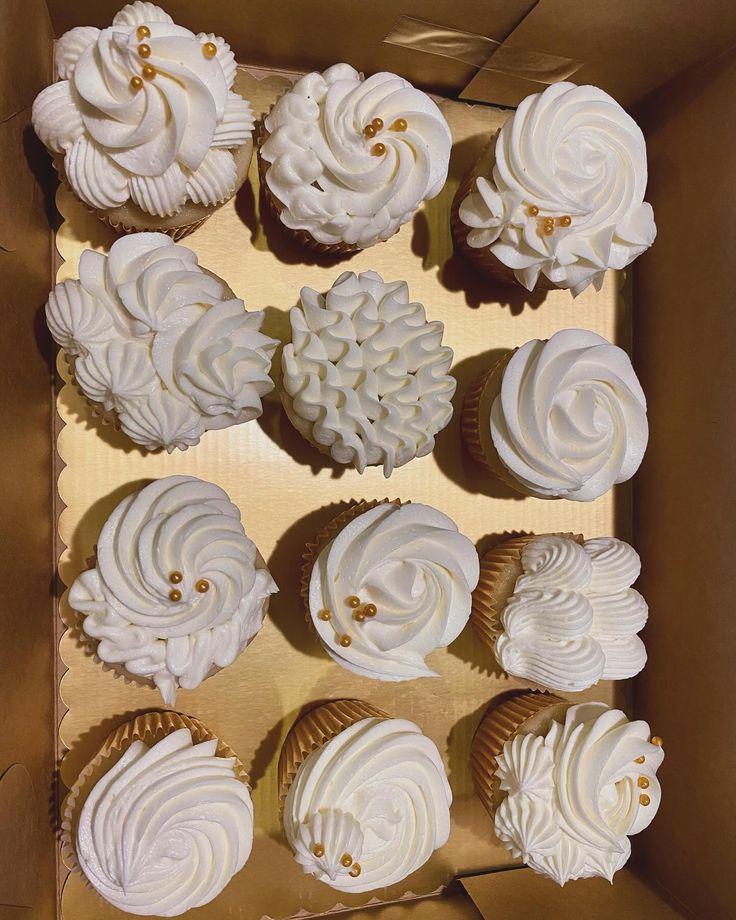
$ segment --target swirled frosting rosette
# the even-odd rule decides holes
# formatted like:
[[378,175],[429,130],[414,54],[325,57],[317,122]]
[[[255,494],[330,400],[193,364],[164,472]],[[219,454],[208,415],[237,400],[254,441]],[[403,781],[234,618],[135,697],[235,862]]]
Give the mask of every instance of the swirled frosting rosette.
[[661,738],[651,736],[646,721],[629,721],[624,713],[600,703],[568,704],[549,694],[521,694],[487,713],[473,742],[471,758],[474,778],[480,797],[493,816],[496,835],[514,857],[520,858],[537,873],[551,878],[561,886],[570,880],[600,876],[612,882],[614,874],[627,862],[631,852],[629,837],[645,829],[657,814],[661,792],[656,773],[664,757]]
[[278,590],[253,542],[245,534],[238,509],[219,486],[190,476],[171,476],[154,482],[124,499],[108,518],[99,536],[95,565],[80,575],[71,586],[68,598],[70,606],[83,616],[82,630],[94,643],[100,661],[122,669],[134,679],[155,684],[166,704],[173,705],[178,687],[192,690],[215,671],[233,663],[262,627],[270,595]]
[[292,341],[282,351],[282,403],[292,423],[308,441],[338,462],[354,466],[361,474],[367,466],[382,465],[386,478],[397,468],[434,450],[435,437],[450,421],[456,382],[449,372],[453,357],[452,349],[442,344],[443,323],[427,320],[423,305],[409,300],[408,286],[404,281],[386,282],[374,271],[358,274],[343,272],[325,295],[306,287],[301,290],[300,305],[291,310]]
[[74,785],[66,804],[61,838],[73,863],[102,898],[120,910],[134,915],[174,917],[211,902],[244,866],[250,854],[253,840],[253,809],[246,772],[231,750],[197,721],[175,713],[147,713],[121,726],[111,735]]
[[467,446],[477,461],[516,490],[540,498],[564,498],[575,501],[592,501],[607,492],[612,486],[629,480],[636,472],[644,456],[648,440],[646,399],[627,353],[595,333],[580,329],[567,329],[556,333],[547,341],[531,340],[503,358],[469,390],[464,403],[462,427]]
[[46,306],[47,325],[55,341],[65,350],[79,388],[105,420],[114,421],[134,442],[147,449],[185,450],[198,443],[203,432],[253,420],[262,413],[261,398],[274,387],[268,373],[277,341],[259,332],[265,314],[248,312],[223,281],[199,266],[195,253],[161,233],[140,233],[116,240],[108,255],[85,249],[79,261],[79,280],[67,280],[54,287]]
[[648,177],[645,138],[637,124],[612,97],[598,88],[560,82],[524,99],[463,183],[455,203],[453,226],[456,239],[468,256],[492,273],[498,269],[513,272],[515,279],[530,291],[544,278],[554,287],[570,289],[575,297],[590,285],[601,288],[606,269],[624,269],[653,243],[656,233],[652,207],[643,200]]
[[648,608],[644,598],[630,586],[637,579],[642,565],[633,547],[611,536],[587,540],[568,533],[510,538],[489,550],[482,559],[479,587],[474,596],[472,623],[481,640],[490,646],[505,672],[543,688],[576,692],[602,681],[631,678],[643,668],[647,659],[645,646],[637,634],[647,622]]
[[391,237],[402,225],[408,222],[424,200],[436,197],[446,180],[452,140],[448,124],[436,104],[425,94],[394,73],[378,73],[366,79],[348,64],[336,64],[324,72],[305,75],[279,100],[264,121],[265,135],[259,150],[265,187],[285,226],[300,235],[305,242],[340,251],[366,248]]
[[57,82],[43,91],[34,101],[32,119],[37,135],[58,159],[64,176],[77,196],[91,209],[123,229],[156,229],[177,230],[205,218],[213,208],[231,197],[245,178],[252,150],[253,116],[248,102],[232,90],[237,71],[231,48],[222,38],[204,33],[196,34],[175,24],[168,14],[150,2],[137,1],[122,8],[108,28],[76,27],[59,38],[54,59]]
[[438,748],[414,723],[386,716],[358,701],[339,701],[323,705],[304,716],[292,729],[284,747],[279,766],[283,802],[282,823],[287,840],[305,873],[339,891],[358,893],[380,889],[402,881],[425,864],[435,850],[446,844],[449,834],[452,796]]
[[474,545],[445,514],[425,504],[386,502],[358,504],[335,520],[308,547],[303,583],[304,595],[309,615],[323,647],[334,661],[355,674],[380,680],[398,681],[437,676],[424,660],[429,653],[450,644],[461,632],[469,619],[472,592],[478,582],[479,564]]

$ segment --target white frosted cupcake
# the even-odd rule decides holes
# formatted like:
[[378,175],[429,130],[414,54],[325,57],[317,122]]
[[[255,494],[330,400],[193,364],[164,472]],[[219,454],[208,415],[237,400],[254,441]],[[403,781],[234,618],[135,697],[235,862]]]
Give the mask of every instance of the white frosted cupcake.
[[148,712],[116,728],[81,774],[66,799],[62,827],[62,844],[69,862],[105,900],[121,911],[135,915],[174,917],[211,902],[248,861],[253,841],[253,808],[245,769],[232,750],[198,721],[174,712]]
[[178,237],[198,226],[220,205],[233,196],[246,177],[253,147],[253,116],[249,103],[234,91],[237,69],[230,47],[222,38],[206,33],[195,34],[175,24],[169,15],[152,3],[139,0],[122,8],[107,29],[79,26],[61,36],[54,52],[56,81],[35,99],[32,114],[34,130],[54,156],[57,168],[76,196],[116,230],[161,230]]
[[344,252],[366,248],[389,238],[412,217],[424,200],[434,198],[446,181],[452,138],[445,118],[431,98],[394,73],[378,73],[366,79],[349,64],[336,64],[324,72],[305,75],[277,102],[265,120],[259,150],[262,185],[282,224],[307,245],[323,251]]
[[651,735],[647,722],[629,721],[624,713],[597,702],[573,705],[550,694],[526,693],[508,699],[485,714],[471,745],[471,767],[478,795],[493,819],[496,836],[515,858],[519,857],[538,874],[549,877],[561,886],[573,879],[600,877],[610,880],[628,860],[632,850],[629,838],[648,827],[658,810],[661,792],[656,773],[663,760],[662,739]]
[[656,232],[652,209],[644,200],[647,178],[646,144],[641,129],[613,98],[598,88],[563,82],[550,85],[544,92],[526,97],[492,140],[478,162],[462,182],[453,206],[453,233],[458,248],[482,270],[500,280],[518,282],[526,288],[567,288],[576,296],[591,285],[600,290],[607,269],[623,269],[654,243]]
[[360,700],[341,700],[324,704],[307,713],[290,729],[279,758],[279,796],[284,834],[305,873],[341,892],[356,893],[377,890],[401,882],[425,864],[435,850],[443,846],[449,837],[452,795],[437,746],[412,722],[393,718]]
[[81,574],[71,586],[68,598],[71,608],[83,615],[82,631],[94,644],[99,660],[123,671],[136,681],[154,683],[166,705],[174,705],[177,688],[193,689],[214,672],[231,664],[261,629],[271,595],[278,590],[253,542],[245,535],[239,511],[219,486],[190,476],[171,476],[154,482],[124,499],[114,510],[100,532],[94,566]]
[[635,474],[643,458],[648,441],[646,399],[627,353],[589,330],[566,329],[554,334],[549,340],[532,340],[504,356],[468,390],[463,407],[462,430],[466,445],[477,462],[516,491],[540,498],[564,498],[575,501],[592,501],[607,492],[613,485],[625,482]]
[[399,681],[438,676],[425,662],[426,656],[437,648],[445,648],[461,633],[470,616],[471,596],[479,577],[478,555],[472,542],[458,531],[452,519],[428,505],[385,501],[359,503],[337,517],[307,547],[302,582],[302,594],[308,615],[325,650],[335,662],[355,674],[385,681]]
[[340,275],[326,295],[306,287],[301,290],[300,305],[291,310],[292,342],[284,347],[282,358],[282,403],[292,423],[309,442],[337,462],[355,467],[361,474],[367,466],[382,465],[385,477],[414,458],[425,456],[433,450],[436,436],[450,421],[456,382],[449,372],[453,357],[452,349],[441,344],[444,327],[440,321],[427,321],[423,305],[410,301],[408,287],[404,281],[385,282],[375,271],[356,275],[350,271]]
[[626,543],[613,537],[584,540],[571,534],[550,534],[515,537],[501,542],[482,557],[479,585],[474,594],[471,622],[480,640],[491,648],[505,672],[545,689],[577,692],[603,680],[629,679],[641,671],[647,660],[645,645],[637,634],[647,622],[648,608],[644,598],[631,586],[639,576],[641,565],[636,551]]
[[199,266],[195,253],[161,233],[140,233],[116,240],[107,256],[91,250],[83,251],[79,266],[79,280],[64,281],[53,289],[46,306],[46,322],[55,341],[64,349],[77,384],[97,415],[121,428],[129,438],[146,449],[184,450],[198,443],[203,432],[246,422],[262,414],[261,397],[274,388],[268,373],[277,341],[260,333],[264,312],[250,313],[222,280]]

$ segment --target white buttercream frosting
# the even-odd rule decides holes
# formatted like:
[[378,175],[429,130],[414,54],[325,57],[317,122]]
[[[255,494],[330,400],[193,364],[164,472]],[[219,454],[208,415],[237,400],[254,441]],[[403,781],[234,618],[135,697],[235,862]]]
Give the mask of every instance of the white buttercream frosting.
[[48,326],[55,340],[74,361],[75,378],[87,398],[102,405],[106,412],[115,412],[123,430],[132,440],[150,450],[163,447],[169,452],[197,444],[205,431],[248,421],[262,414],[261,398],[274,387],[268,373],[277,341],[260,333],[264,312],[247,313],[243,301],[234,297],[224,282],[199,267],[195,253],[160,233],[138,233],[114,241],[108,256],[86,249],[80,259],[78,281],[66,280],[54,288],[45,307]]
[[643,721],[629,722],[624,713],[599,703],[586,703],[569,708],[564,723],[554,722],[545,737],[516,734],[503,747],[496,772],[504,797],[495,813],[495,829],[498,837],[514,857],[520,857],[538,874],[549,876],[562,886],[571,879],[601,876],[610,881],[631,855],[629,837],[647,827],[659,809],[660,786],[655,774],[663,759],[662,747],[649,743],[649,726]]
[[[118,207],[131,200],[146,213],[162,217],[179,213],[187,200],[213,206],[236,192],[236,166],[232,151],[250,139],[254,123],[249,103],[231,90],[236,72],[233,53],[221,37],[201,33],[197,35],[175,24],[169,15],[151,3],[137,0],[117,13],[110,28],[77,27],[64,34],[57,43],[55,62],[58,82],[44,90],[34,101],[32,120],[37,134],[49,149],[64,156],[64,172],[75,193],[90,207],[103,210]],[[217,52],[212,57],[206,53],[210,47]]]
[[76,837],[77,858],[85,877],[104,899],[128,914],[173,917],[210,902],[244,866],[250,854],[253,840],[253,808],[248,787],[236,776],[233,758],[216,757],[217,740],[194,744],[189,730],[183,727],[150,746],[141,741],[134,741],[116,764],[93,786],[81,810]]
[[503,630],[495,641],[496,658],[506,672],[555,690],[580,691],[602,680],[628,679],[641,671],[646,662],[646,650],[637,633],[644,627],[649,612],[644,598],[631,586],[640,573],[640,560],[634,549],[623,541],[610,537],[589,540],[581,545],[572,539],[553,535],[539,536],[525,546],[521,555],[522,573],[500,617]]
[[[541,273],[558,287],[571,289],[575,297],[592,283],[599,290],[607,268],[623,269],[653,243],[656,233],[652,209],[644,200],[647,178],[646,144],[640,127],[610,95],[595,87],[561,82],[549,86],[544,92],[528,96],[501,129],[495,143],[495,161],[490,176],[479,175],[459,209],[460,220],[469,228],[467,243],[471,248],[488,248],[505,265],[511,268],[519,282],[532,291]],[[552,220],[552,232],[544,233],[545,221]]]
[[250,642],[262,626],[270,595],[278,590],[265,565],[257,557],[256,547],[244,532],[239,511],[219,486],[190,476],[171,476],[154,482],[124,499],[114,510],[103,527],[98,540],[96,564],[77,578],[69,591],[69,605],[84,616],[82,630],[97,642],[96,651],[101,661],[122,666],[133,676],[153,681],[166,704],[173,705],[177,688],[195,689],[214,669],[228,667]]
[[436,104],[428,96],[394,73],[378,73],[366,79],[348,64],[336,64],[323,73],[306,74],[276,104],[264,122],[269,135],[261,147],[261,155],[268,165],[264,180],[283,207],[279,218],[290,229],[307,231],[318,242],[329,245],[343,243],[365,248],[390,237],[409,220],[424,200],[435,197],[445,184],[452,141],[448,125]]
[[357,893],[374,890],[400,882],[423,865],[449,838],[452,795],[438,749],[413,723],[398,719],[365,718],[350,726],[308,756],[300,766],[287,795],[282,819],[286,837],[304,871],[338,890]]
[[449,372],[453,357],[452,349],[441,344],[444,326],[440,321],[427,321],[423,305],[410,301],[408,287],[404,281],[386,282],[374,271],[358,274],[343,272],[325,295],[309,288],[302,288],[300,305],[291,310],[292,343],[285,345],[282,356],[284,404],[293,423],[306,438],[325,449],[338,462],[352,465],[362,473],[368,465],[382,465],[386,476],[415,457],[422,457],[433,451],[436,434],[450,422],[456,382]]
[[523,490],[539,497],[556,497],[588,502],[604,494],[615,484],[627,481],[638,470],[648,443],[648,427],[645,396],[626,352],[589,330],[566,329],[554,334],[548,341],[530,340],[514,353],[504,371],[500,392],[491,407],[490,427],[493,444],[503,464]]
[[[392,682],[436,675],[424,658],[435,649],[448,646],[462,631],[470,615],[471,595],[479,579],[479,560],[473,542],[460,533],[452,520],[430,506],[414,503],[399,505],[389,502],[378,505],[350,520],[337,536],[321,551],[313,567],[309,588],[309,611],[323,647],[338,664],[359,675]],[[352,608],[347,599],[357,597],[361,605]],[[324,611],[329,611],[330,619],[323,619]],[[345,635],[351,644],[343,645]]]

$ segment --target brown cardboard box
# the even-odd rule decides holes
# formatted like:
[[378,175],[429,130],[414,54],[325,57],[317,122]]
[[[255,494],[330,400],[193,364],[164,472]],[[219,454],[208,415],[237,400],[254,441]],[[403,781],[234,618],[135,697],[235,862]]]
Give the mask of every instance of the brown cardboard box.
[[[735,238],[732,98],[736,84],[736,60],[724,51],[736,42],[736,9],[724,0],[609,4],[600,0],[520,2],[374,2],[307,0],[299,4],[252,1],[245,14],[232,0],[173,0],[165,5],[179,23],[224,34],[244,63],[300,70],[346,59],[365,70],[394,69],[427,88],[485,103],[513,104],[542,85],[553,65],[576,67],[572,80],[596,82],[635,110],[648,136],[651,179],[649,195],[658,220],[659,240],[633,271],[634,358],[650,403],[651,443],[633,493],[634,541],[644,560],[641,587],[653,612],[646,636],[650,664],[634,685],[634,710],[665,737],[664,799],[656,822],[634,842],[634,859],[613,885],[582,882],[560,890],[526,870],[491,872],[509,861],[482,826],[462,758],[483,703],[502,688],[479,669],[470,637],[441,661],[465,695],[425,729],[445,746],[450,726],[451,774],[462,824],[448,865],[433,864],[420,895],[430,894],[434,878],[471,873],[441,895],[360,911],[383,920],[482,917],[508,920],[578,914],[599,918],[692,916],[709,920],[734,917],[733,886],[736,745],[727,689],[735,636],[728,605],[736,582],[730,556],[734,528],[733,423],[736,395],[728,380],[735,335],[728,311]],[[442,451],[384,485],[379,476],[339,480],[284,451],[277,411],[266,412],[276,429],[253,423],[176,458],[146,458],[120,449],[125,442],[99,436],[65,386],[54,414],[54,360],[41,309],[55,277],[53,179],[49,161],[29,126],[32,99],[51,79],[52,38],[75,24],[108,24],[120,1],[5,0],[0,10],[6,40],[0,82],[0,279],[6,323],[2,344],[3,469],[8,497],[0,525],[5,596],[0,672],[3,725],[0,747],[0,917],[60,918],[115,917],[73,878],[61,901],[66,870],[58,858],[53,828],[63,788],[108,727],[128,711],[155,705],[155,698],[104,673],[75,646],[56,610],[57,515],[70,541],[59,572],[67,584],[110,506],[110,493],[145,475],[206,471],[232,493],[278,578],[292,563],[296,545],[320,526],[302,516],[332,502],[404,489],[416,500],[431,501],[442,481],[447,509],[473,538],[516,526],[630,533],[632,514],[627,489],[584,509],[477,494],[477,479],[459,455],[456,427],[447,430]],[[362,255],[349,268],[374,268],[409,279],[412,293],[447,324],[446,340],[455,347],[462,391],[489,346],[513,344],[576,322],[628,342],[630,288],[609,277],[602,292],[572,301],[561,291],[534,305],[488,303],[449,248],[445,217],[452,185],[421,218],[372,256]],[[301,283],[327,286],[340,269],[273,254],[257,223],[244,224],[236,207],[253,215],[255,201],[242,200],[219,213],[190,239],[204,263],[230,280],[251,309],[289,302]],[[266,629],[233,670],[178,701],[181,709],[203,717],[238,750],[248,713],[227,732],[249,664],[295,646],[315,694],[335,695],[337,677],[284,632],[285,606],[277,629]],[[245,454],[257,465],[255,488],[286,479],[296,491],[312,488],[285,544],[282,517],[246,512],[237,460]],[[445,103],[456,139],[452,181],[457,182],[485,134],[504,117],[496,109]],[[66,221],[57,240],[70,276],[81,242],[108,246],[107,232],[62,196],[58,200]],[[284,699],[270,689],[279,730],[252,737],[264,762],[260,795],[267,811],[270,765],[299,700],[293,686]],[[392,711],[403,705],[425,724],[434,703],[417,681],[400,704],[385,688],[360,685],[364,696]],[[244,898],[200,915],[259,920]],[[323,912],[336,906],[332,901],[295,899],[292,908]],[[254,273],[279,259],[280,274],[241,274],[239,253]],[[591,694],[612,702],[627,691],[607,686]],[[275,859],[284,849],[263,830]],[[286,901],[268,913],[284,918]]]

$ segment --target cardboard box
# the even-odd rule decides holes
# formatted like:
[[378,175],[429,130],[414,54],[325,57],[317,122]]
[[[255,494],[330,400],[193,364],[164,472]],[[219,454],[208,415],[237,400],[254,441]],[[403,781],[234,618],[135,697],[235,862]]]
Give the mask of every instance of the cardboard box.
[[[75,646],[55,573],[61,540],[70,545],[58,569],[63,582],[75,577],[105,515],[136,479],[179,471],[198,472],[223,484],[243,510],[246,525],[282,583],[302,540],[318,529],[331,502],[393,494],[433,502],[449,513],[474,540],[505,529],[551,525],[630,536],[644,559],[640,588],[653,612],[645,636],[651,660],[634,687],[633,708],[666,739],[662,807],[651,828],[634,840],[634,858],[613,884],[582,882],[560,889],[526,870],[490,871],[508,863],[472,795],[463,758],[482,707],[501,687],[473,665],[474,645],[468,634],[439,661],[445,679],[453,679],[458,699],[435,705],[421,680],[399,697],[381,685],[349,682],[337,667],[311,656],[287,624],[295,587],[282,584],[283,606],[236,666],[177,701],[180,709],[202,717],[250,763],[263,763],[255,809],[276,811],[267,776],[298,703],[352,689],[397,714],[415,716],[451,758],[459,833],[450,864],[433,863],[415,900],[360,911],[380,919],[484,916],[508,920],[579,913],[595,917],[732,917],[735,791],[729,780],[736,752],[726,684],[735,635],[728,605],[735,584],[731,560],[734,393],[721,372],[732,364],[734,334],[728,311],[735,220],[731,203],[734,172],[729,114],[736,77],[734,57],[722,53],[736,38],[736,13],[731,4],[560,2],[404,2],[399,10],[391,0],[248,4],[247,16],[229,0],[165,3],[178,23],[225,35],[243,64],[301,70],[347,60],[367,72],[389,68],[446,97],[509,105],[572,68],[575,82],[596,82],[630,107],[648,134],[650,191],[660,233],[654,248],[636,263],[632,286],[611,275],[600,295],[555,293],[531,309],[523,296],[501,307],[452,254],[446,220],[453,185],[392,241],[344,265],[409,279],[412,294],[446,325],[446,341],[455,348],[461,395],[484,352],[570,325],[585,325],[628,345],[633,301],[633,356],[650,405],[651,442],[631,497],[626,488],[584,508],[483,495],[477,475],[461,455],[456,424],[446,431],[436,456],[411,464],[385,484],[378,475],[337,477],[286,434],[273,403],[259,423],[208,435],[196,449],[173,458],[144,457],[95,428],[67,385],[55,410],[55,361],[42,310],[55,275],[53,171],[29,124],[32,98],[51,81],[52,39],[75,24],[108,25],[120,2],[6,1],[0,12],[7,44],[0,66],[0,163],[5,207],[0,209],[0,282],[7,325],[2,341],[4,435],[0,457],[10,495],[1,522],[5,592],[0,670],[3,729],[0,740],[0,917],[118,918],[74,878],[63,895],[66,872],[58,857],[54,829],[63,790],[108,728],[133,710],[157,706],[156,696],[112,678]],[[258,191],[252,186],[189,239],[204,264],[226,277],[251,308],[291,306],[301,284],[327,287],[342,268],[275,249],[255,217]],[[285,651],[299,656],[311,681],[309,699],[275,681],[266,696],[279,724],[251,734],[247,701],[240,694],[250,666]],[[488,131],[505,116],[496,108],[445,103],[456,139],[451,180],[456,183]],[[80,244],[107,246],[106,230],[61,195],[61,277],[73,276]],[[328,888],[311,902],[296,897],[293,912],[345,910]],[[240,900],[198,915],[255,918],[245,887]],[[267,514],[273,481],[286,483],[281,512]],[[283,861],[283,845],[264,828],[263,851]],[[587,697],[622,700],[623,686],[597,688]],[[273,887],[299,882],[294,866]],[[267,912],[278,919],[287,915],[287,899]],[[245,494],[264,496],[251,515]],[[284,79],[260,72],[263,88]],[[243,460],[255,468],[245,491]],[[279,261],[279,277],[261,270]]]

